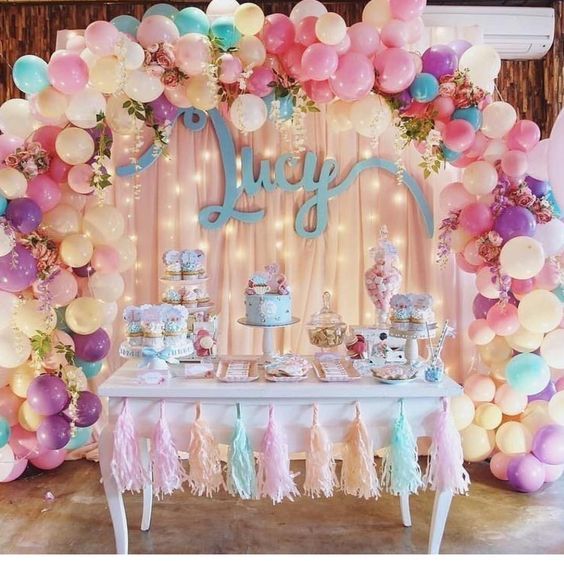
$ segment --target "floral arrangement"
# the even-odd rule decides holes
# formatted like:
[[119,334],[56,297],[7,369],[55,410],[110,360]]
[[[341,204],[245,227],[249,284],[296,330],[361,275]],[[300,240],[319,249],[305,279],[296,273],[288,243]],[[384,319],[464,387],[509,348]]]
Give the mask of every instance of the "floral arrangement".
[[50,158],[46,150],[45,151],[39,142],[27,142],[21,148],[17,148],[13,154],[7,155],[3,163],[8,167],[16,169],[22,173],[28,181],[40,174],[46,173],[49,167]]
[[162,42],[151,44],[145,49],[144,66],[149,75],[160,78],[163,85],[168,88],[175,88],[189,77],[179,69],[175,64],[175,57],[173,45],[169,43]]

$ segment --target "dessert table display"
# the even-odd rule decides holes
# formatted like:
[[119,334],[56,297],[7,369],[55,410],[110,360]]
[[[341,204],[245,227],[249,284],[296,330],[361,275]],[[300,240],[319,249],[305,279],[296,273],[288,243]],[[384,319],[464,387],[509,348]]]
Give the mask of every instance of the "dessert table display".
[[[177,376],[158,384],[150,384],[139,377],[138,361],[130,359],[100,386],[100,395],[109,397],[109,420],[100,437],[100,466],[115,533],[117,553],[128,553],[127,522],[122,493],[126,491],[143,492],[143,514],[140,530],[149,530],[153,496],[161,497],[181,488],[185,481],[193,494],[211,496],[222,488],[243,499],[269,498],[275,504],[304,494],[313,497],[329,497],[338,491],[365,499],[376,499],[383,491],[399,496],[402,522],[410,527],[409,495],[425,488],[435,491],[428,547],[430,553],[438,553],[453,493],[467,493],[469,478],[463,467],[461,441],[448,410],[448,398],[461,394],[461,387],[447,377],[439,383],[428,383],[419,376],[409,381],[386,384],[369,375],[359,375],[348,382],[326,380],[323,384],[308,358],[281,357],[274,367],[281,375],[286,369],[287,379],[293,375],[306,376],[299,384],[267,382],[264,367],[256,366],[255,357],[222,357],[228,366],[222,368],[224,379],[193,379]],[[304,451],[306,455],[305,482],[301,490],[295,482],[296,473],[291,472],[289,454]],[[432,436],[428,470],[423,475],[418,464],[416,437]],[[381,471],[376,468],[373,453],[385,447]],[[220,460],[219,443],[229,445],[226,465]],[[341,460],[337,461],[333,454],[333,443],[343,443]],[[178,460],[178,450],[188,451],[188,470]],[[242,378],[258,373],[258,380],[247,384]],[[231,370],[234,383],[224,383]],[[324,365],[323,374],[331,373],[331,365]],[[335,467],[341,463],[339,478]],[[353,369],[356,362],[348,361]]]

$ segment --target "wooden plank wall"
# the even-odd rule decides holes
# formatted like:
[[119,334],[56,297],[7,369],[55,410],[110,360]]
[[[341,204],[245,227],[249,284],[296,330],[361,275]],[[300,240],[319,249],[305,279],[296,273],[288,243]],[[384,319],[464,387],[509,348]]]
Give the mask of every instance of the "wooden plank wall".
[[[54,48],[57,31],[61,29],[82,29],[95,20],[108,20],[120,14],[128,13],[140,18],[147,6],[157,2],[112,2],[94,0],[80,2],[60,1],[19,3],[15,2],[0,2],[0,27],[2,34],[0,41],[0,101],[21,95],[12,82],[10,66],[22,54],[35,54],[47,60]],[[523,118],[531,118],[540,125],[544,135],[548,135],[556,117],[564,105],[564,7],[562,2],[556,2],[556,22],[555,43],[550,53],[541,61],[504,62],[499,82],[500,96],[518,108]],[[364,2],[326,2],[328,9],[338,12],[349,22],[359,21]],[[267,13],[277,12],[288,13],[294,2],[257,1]],[[170,2],[180,7],[202,3],[197,2]]]

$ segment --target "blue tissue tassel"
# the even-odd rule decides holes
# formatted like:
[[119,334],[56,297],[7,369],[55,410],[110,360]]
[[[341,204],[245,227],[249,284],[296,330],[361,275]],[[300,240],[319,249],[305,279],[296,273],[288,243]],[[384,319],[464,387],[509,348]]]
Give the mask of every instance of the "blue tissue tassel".
[[386,490],[393,495],[416,493],[423,484],[421,471],[418,461],[417,444],[408,421],[405,416],[403,400],[400,400],[399,414],[393,423],[390,446],[385,450],[382,472],[382,483]]
[[237,495],[244,499],[249,499],[256,498],[257,492],[257,484],[255,468],[255,462],[253,452],[241,415],[240,405],[237,403],[237,417],[233,434],[228,453],[227,483],[228,491],[233,495]]

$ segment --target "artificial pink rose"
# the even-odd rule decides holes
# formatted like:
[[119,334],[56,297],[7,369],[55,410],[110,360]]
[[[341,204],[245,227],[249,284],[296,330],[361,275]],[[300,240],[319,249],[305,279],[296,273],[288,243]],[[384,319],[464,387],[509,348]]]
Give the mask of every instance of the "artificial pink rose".
[[478,251],[479,255],[487,262],[490,263],[495,262],[498,258],[501,251],[501,248],[492,244],[488,242],[484,242],[480,244]]
[[168,70],[164,72],[161,78],[163,85],[168,88],[172,88],[176,87],[179,83],[179,78],[178,73],[174,70]]
[[166,70],[173,68],[174,64],[174,58],[172,58],[165,53],[165,52],[160,51],[156,54],[155,59],[156,63]]
[[159,78],[162,76],[165,71],[165,69],[158,64],[154,63],[150,63],[146,68],[147,73],[151,76]]
[[455,95],[456,91],[456,87],[454,83],[452,82],[444,82],[446,83],[441,83],[439,89],[439,95],[447,97],[452,97]]
[[501,246],[503,242],[503,238],[501,236],[497,231],[493,230],[492,230],[488,232],[487,237],[487,241],[488,241],[493,245],[499,247]]
[[534,204],[536,200],[536,196],[532,192],[529,187],[525,185],[521,185],[510,194],[510,197],[517,206],[528,207]]
[[19,162],[19,158],[14,154],[10,154],[5,158],[4,162],[6,166],[14,168],[18,166]]
[[532,210],[538,223],[543,224],[547,223],[551,221],[553,217],[553,213],[551,205],[546,201],[541,199],[536,201],[531,210]]
[[150,53],[156,53],[159,49],[159,45],[158,43],[154,43],[154,44],[149,45],[146,50]]

